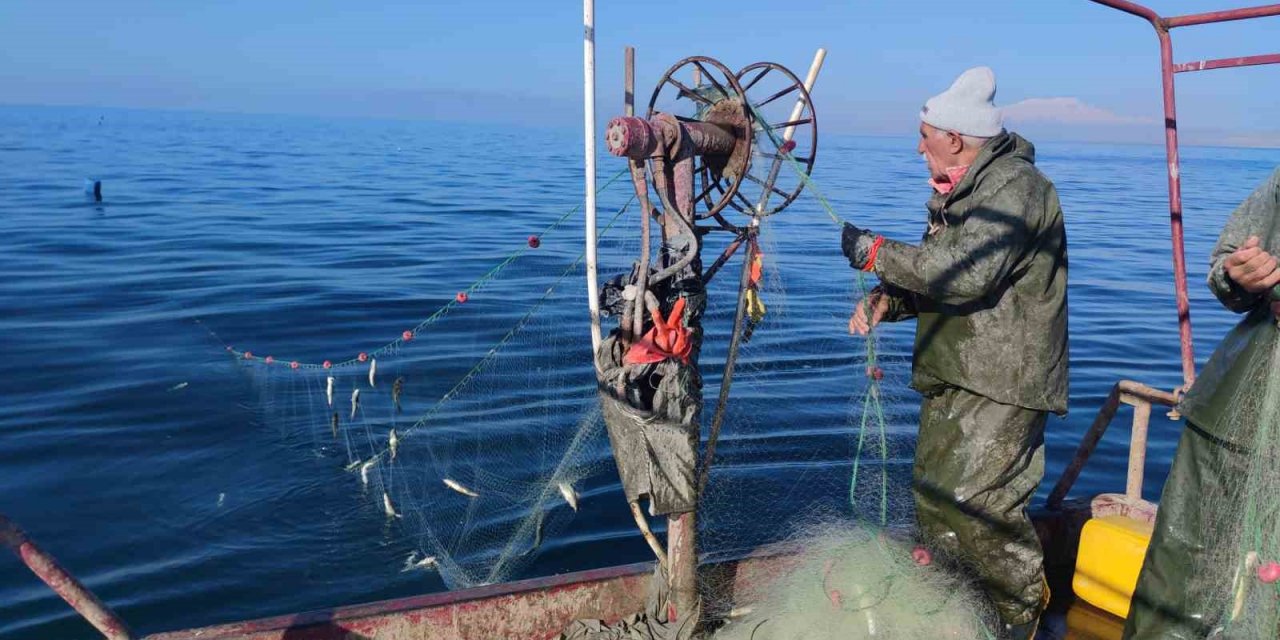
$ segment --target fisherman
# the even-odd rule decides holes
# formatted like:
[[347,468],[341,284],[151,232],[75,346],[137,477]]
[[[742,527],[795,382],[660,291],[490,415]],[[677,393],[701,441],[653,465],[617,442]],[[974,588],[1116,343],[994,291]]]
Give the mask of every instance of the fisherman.
[[1230,494],[1247,476],[1249,449],[1260,416],[1251,413],[1266,384],[1258,376],[1274,375],[1275,364],[1258,358],[1269,358],[1278,337],[1274,319],[1280,318],[1280,304],[1268,295],[1280,281],[1277,257],[1280,253],[1280,173],[1280,168],[1232,213],[1212,252],[1208,286],[1226,308],[1246,315],[1220,344],[1178,408],[1187,419],[1163,492],[1153,534],[1133,597],[1123,637],[1127,639],[1199,639],[1211,636],[1225,613],[1221,604],[1233,600],[1232,585],[1238,564],[1208,557],[1238,519],[1242,504]]
[[928,165],[933,193],[927,204],[927,228],[919,245],[903,243],[846,223],[841,246],[852,267],[877,274],[881,283],[859,302],[849,323],[850,333],[864,335],[878,323],[917,319],[911,386],[924,395],[912,483],[920,533],[926,546],[960,562],[972,572],[997,609],[1006,639],[1033,638],[1049,594],[1043,571],[1043,552],[1026,510],[1044,474],[1044,431],[1049,413],[1066,414],[1068,392],[1067,311],[1067,253],[1063,216],[1054,185],[1034,167],[1034,145],[1018,135],[1004,131],[1002,113],[994,104],[996,81],[989,67],[965,70],[948,90],[928,100],[921,111],[919,151]]

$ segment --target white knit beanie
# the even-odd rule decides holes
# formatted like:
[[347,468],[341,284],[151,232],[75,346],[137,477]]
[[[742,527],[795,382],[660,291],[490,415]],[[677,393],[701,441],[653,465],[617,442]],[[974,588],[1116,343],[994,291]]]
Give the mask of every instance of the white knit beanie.
[[964,71],[946,91],[929,99],[921,110],[922,121],[936,128],[974,137],[985,138],[996,136],[1003,130],[1003,119],[1001,111],[994,104],[996,85],[993,71],[987,67],[977,67]]

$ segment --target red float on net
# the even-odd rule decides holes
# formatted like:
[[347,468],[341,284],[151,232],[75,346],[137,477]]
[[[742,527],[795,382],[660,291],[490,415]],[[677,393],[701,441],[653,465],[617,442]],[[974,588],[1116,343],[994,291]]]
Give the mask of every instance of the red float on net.
[[910,555],[915,563],[920,566],[929,566],[932,562],[932,555],[928,550],[920,546],[916,546]]
[[413,339],[414,335],[411,331],[405,330],[402,335],[402,339],[407,342]]
[[1259,580],[1266,584],[1271,584],[1280,579],[1280,563],[1274,561],[1270,561],[1260,565],[1257,571]]
[[362,352],[358,354],[357,358],[359,362],[366,362],[368,359],[368,354],[364,352]]
[[455,298],[458,303],[464,303],[468,301],[469,297],[466,292],[458,292]]
[[325,360],[322,364],[323,368],[327,369],[331,369],[332,364],[329,360]]

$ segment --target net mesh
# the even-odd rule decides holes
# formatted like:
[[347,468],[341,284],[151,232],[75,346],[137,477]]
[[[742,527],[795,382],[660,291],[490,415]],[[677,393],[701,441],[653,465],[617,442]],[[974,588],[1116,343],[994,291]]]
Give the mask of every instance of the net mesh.
[[1205,514],[1199,521],[1202,539],[1216,542],[1203,550],[1204,557],[1196,559],[1207,569],[1188,576],[1194,588],[1213,600],[1205,610],[1219,622],[1210,637],[1228,639],[1267,638],[1280,636],[1280,531],[1276,525],[1280,507],[1275,498],[1280,481],[1280,469],[1275,462],[1280,454],[1280,377],[1273,373],[1280,354],[1280,342],[1274,332],[1280,331],[1275,322],[1268,318],[1263,326],[1255,327],[1255,352],[1244,355],[1238,364],[1245,383],[1240,385],[1227,408],[1222,422],[1228,425],[1222,441],[1213,444],[1222,449],[1206,469],[1203,502]]
[[793,550],[794,568],[751,602],[714,636],[728,640],[763,640],[783,638],[829,639],[901,639],[930,638],[964,640],[989,637],[990,617],[974,605],[978,598],[968,585],[940,567],[923,561],[910,547],[872,528],[845,525],[820,528],[797,540]]
[[[585,323],[566,323],[548,308],[580,308],[586,295],[579,241],[558,229],[576,207],[529,243],[564,239],[557,253],[518,251],[505,257],[440,309],[387,345],[339,362],[287,362],[227,347],[257,392],[259,420],[289,436],[299,451],[332,462],[333,475],[349,482],[357,510],[342,516],[385,520],[385,538],[405,554],[389,571],[418,572],[452,590],[522,578],[532,565],[553,566],[575,546],[618,537],[645,549],[628,516],[600,414]],[[911,522],[910,468],[913,434],[903,390],[867,373],[882,367],[893,373],[905,368],[905,355],[881,360],[875,335],[858,344],[842,334],[852,303],[867,293],[861,274],[847,291],[797,297],[788,293],[792,280],[812,277],[811,250],[773,229],[787,222],[765,217],[757,238],[765,268],[759,291],[767,310],[740,349],[716,459],[699,502],[699,550],[711,559],[736,557],[766,547],[798,558],[774,590],[760,593],[749,617],[733,620],[720,632],[727,638],[825,637],[847,624],[852,637],[987,637],[983,605],[941,567],[921,567],[889,531],[905,529]],[[737,260],[709,283],[701,367],[705,379],[704,398],[716,398],[738,296]],[[599,251],[601,279],[628,271],[640,248],[624,205],[602,226]],[[845,397],[815,397],[806,383],[816,369],[850,383]],[[793,209],[837,215],[798,162],[783,163],[822,207],[797,203]],[[787,158],[783,141],[766,125],[757,132],[757,148]],[[830,330],[813,332],[795,321],[796,307],[830,319]],[[702,251],[706,262],[730,241],[713,234]],[[706,602],[703,609],[729,615],[741,602]],[[630,190],[619,171],[601,189]],[[593,535],[574,527],[584,516],[594,518]],[[463,348],[473,355],[463,360],[438,354]],[[779,398],[805,398],[781,412],[776,405]],[[952,635],[921,634],[921,630],[940,628]],[[704,436],[712,404],[703,411]]]

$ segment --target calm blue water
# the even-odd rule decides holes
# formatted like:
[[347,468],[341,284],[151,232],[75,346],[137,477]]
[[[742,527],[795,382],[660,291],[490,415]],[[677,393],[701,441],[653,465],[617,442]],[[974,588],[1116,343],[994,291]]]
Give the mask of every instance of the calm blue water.
[[[12,517],[143,633],[403,596],[443,588],[442,584],[397,571],[406,549],[375,515],[355,511],[351,479],[314,460],[301,435],[254,417],[254,390],[195,318],[232,343],[310,360],[351,354],[333,345],[381,345],[412,326],[569,208],[581,195],[579,137],[573,132],[420,123],[40,108],[0,108],[0,440],[0,511]],[[1066,463],[1113,382],[1126,377],[1167,389],[1181,382],[1168,240],[1162,147],[1040,144],[1040,165],[1060,189],[1070,240],[1072,401],[1070,417],[1050,422],[1048,486]],[[747,482],[785,484],[791,497],[810,472],[848,479],[850,402],[858,397],[861,343],[844,335],[852,288],[836,230],[810,197],[771,220],[767,249],[781,279],[767,299],[776,319],[753,340],[736,398],[751,408],[751,430],[726,426],[725,468]],[[815,178],[842,215],[903,240],[919,237],[927,191],[912,139],[823,136]],[[1196,354],[1202,363],[1234,318],[1217,306],[1203,285],[1208,252],[1226,216],[1280,161],[1280,151],[1189,148],[1182,159]],[[436,398],[523,313],[528,303],[577,255],[581,233],[576,217],[466,308],[469,315],[432,328],[440,336],[416,372]],[[613,473],[605,466],[580,487],[586,499],[572,529],[520,575],[534,575],[645,559],[648,551],[632,536]],[[63,604],[11,557],[0,556],[0,637],[94,637]],[[893,326],[882,335],[895,433],[909,434],[916,399],[905,387],[912,326]],[[1124,413],[1077,486],[1077,495],[1122,490],[1128,441]],[[1146,493],[1155,499],[1172,454],[1180,424],[1153,418]],[[581,359],[538,358],[539,344],[524,343],[520,356],[539,364],[528,374],[589,388]],[[492,398],[485,423],[518,431],[525,416],[500,379],[480,386]],[[560,325],[587,340],[581,304],[560,304],[542,311],[539,326]],[[721,358],[725,307],[716,306],[709,320],[708,364]],[[81,190],[87,176],[104,180],[105,202],[89,202]],[[620,270],[623,243],[605,244],[606,274]],[[769,528],[768,518],[724,518],[724,527]],[[602,196],[602,212],[616,208],[628,195],[622,184]],[[759,494],[743,498],[744,509],[771,508]],[[602,175],[622,168],[613,158],[601,158]],[[714,399],[718,377],[709,371],[706,396]],[[578,347],[561,338],[555,354]]]

